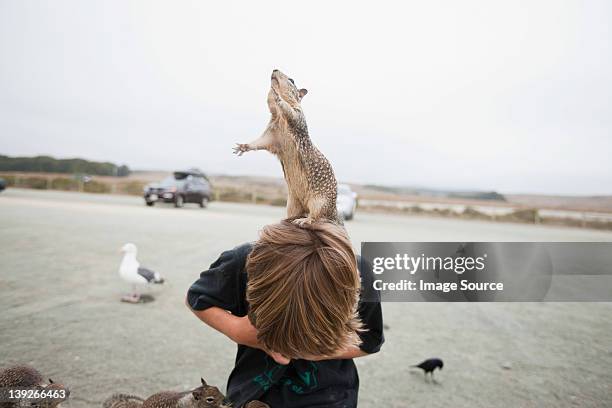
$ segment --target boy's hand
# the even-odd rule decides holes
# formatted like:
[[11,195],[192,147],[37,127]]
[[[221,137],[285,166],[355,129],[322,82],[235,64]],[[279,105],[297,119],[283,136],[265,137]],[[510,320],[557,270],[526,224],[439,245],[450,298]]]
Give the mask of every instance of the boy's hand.
[[252,324],[248,318],[248,315],[243,317],[235,317],[234,323],[230,337],[237,343],[251,347],[260,349],[265,352],[279,364],[285,365],[288,364],[291,360],[279,353],[268,350],[257,340],[257,329]]
[[290,359],[284,356],[279,353],[266,350],[262,348],[262,350],[266,352],[269,356],[273,358],[277,364],[286,365],[290,363]]

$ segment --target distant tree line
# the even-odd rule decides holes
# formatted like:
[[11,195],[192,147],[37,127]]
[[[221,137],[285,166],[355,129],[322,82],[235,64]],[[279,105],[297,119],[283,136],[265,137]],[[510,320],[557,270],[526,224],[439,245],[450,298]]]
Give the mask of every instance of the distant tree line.
[[494,191],[450,191],[427,189],[420,188],[402,187],[388,186],[372,184],[367,184],[363,187],[382,192],[396,194],[402,194],[422,196],[467,199],[489,200],[502,201],[507,201],[504,195],[501,194]]
[[494,191],[486,192],[481,192],[475,191],[477,192],[458,192],[448,193],[448,197],[452,198],[475,199],[484,200],[488,200],[507,201],[505,197],[501,194]]
[[73,174],[77,173],[93,175],[110,176],[117,176],[121,177],[130,175],[130,170],[128,166],[124,165],[117,166],[116,164],[109,162],[95,162],[77,158],[71,159],[58,159],[48,156],[24,157],[12,157],[0,155],[0,171],[38,172],[57,173],[69,173]]

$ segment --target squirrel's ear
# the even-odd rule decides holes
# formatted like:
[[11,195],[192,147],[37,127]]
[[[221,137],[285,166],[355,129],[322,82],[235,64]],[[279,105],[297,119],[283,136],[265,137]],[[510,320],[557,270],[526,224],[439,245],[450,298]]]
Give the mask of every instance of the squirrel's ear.
[[300,89],[299,92],[300,101],[308,92],[308,90],[306,89]]
[[48,379],[50,384],[53,384],[55,382],[50,378]]
[[201,377],[201,382],[203,386],[207,386],[207,385],[206,381],[202,378]]

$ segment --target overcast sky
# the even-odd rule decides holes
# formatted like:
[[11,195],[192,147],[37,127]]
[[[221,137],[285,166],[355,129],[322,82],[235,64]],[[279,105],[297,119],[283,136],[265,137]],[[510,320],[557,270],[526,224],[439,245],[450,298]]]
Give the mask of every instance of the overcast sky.
[[272,68],[281,69],[310,91],[302,102],[313,142],[328,156],[339,179],[346,181],[452,189],[492,189],[497,191],[578,194],[612,194],[612,61],[611,42],[612,7],[608,1],[417,1],[402,5],[383,1],[268,2],[142,1],[50,1],[0,0],[0,154],[76,157],[125,163],[136,169],[170,169],[196,166],[213,173],[283,176],[276,158],[266,152],[251,152],[239,158],[230,153],[235,142],[248,142],[260,135],[269,117],[265,100]]

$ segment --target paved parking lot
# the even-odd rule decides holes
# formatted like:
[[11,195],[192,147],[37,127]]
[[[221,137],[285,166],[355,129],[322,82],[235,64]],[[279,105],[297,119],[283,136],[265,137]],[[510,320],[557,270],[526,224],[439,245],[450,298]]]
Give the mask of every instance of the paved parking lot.
[[[134,197],[10,189],[0,194],[0,351],[0,366],[21,362],[33,364],[47,376],[66,382],[72,391],[69,407],[100,406],[101,400],[115,392],[128,392],[146,396],[163,389],[184,389],[198,385],[200,376],[223,388],[234,359],[235,347],[227,339],[198,322],[182,304],[187,287],[223,250],[256,238],[259,227],[282,218],[283,208],[213,202],[207,210],[189,205],[180,210],[169,206],[145,207],[141,199]],[[539,407],[579,406],[612,407],[612,303],[567,303],[471,304],[396,303],[384,305],[387,342],[379,354],[357,360],[361,380],[360,407],[483,407],[506,406]],[[612,232],[433,218],[359,213],[347,226],[356,248],[362,240],[377,241],[612,241]],[[119,248],[128,241],[138,245],[140,263],[164,274],[168,284],[154,290],[155,303],[131,305],[118,302],[125,288],[116,273],[120,260]],[[431,355],[446,360],[437,385],[423,382],[422,374],[408,367]]]

